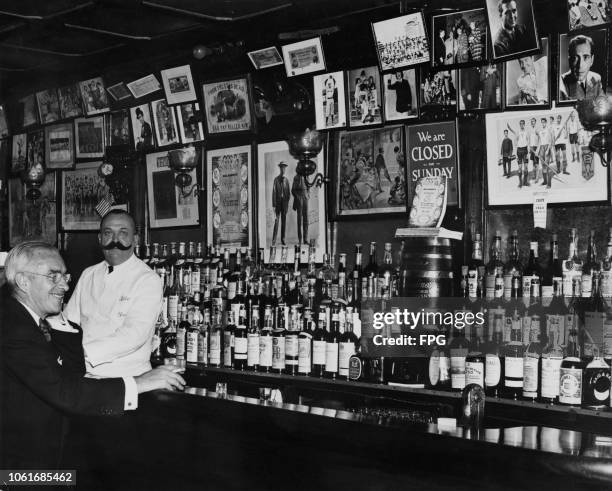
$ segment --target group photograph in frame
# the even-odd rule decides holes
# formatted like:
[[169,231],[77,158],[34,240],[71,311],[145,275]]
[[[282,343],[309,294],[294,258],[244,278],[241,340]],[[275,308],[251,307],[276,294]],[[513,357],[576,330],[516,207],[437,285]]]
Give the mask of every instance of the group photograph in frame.
[[132,94],[134,98],[139,98],[157,91],[161,90],[161,86],[155,75],[151,74],[146,76],[128,83],[127,82],[127,87]]
[[75,136],[76,158],[80,159],[99,158],[103,157],[105,149],[105,137],[104,116],[95,116],[88,118],[78,118],[74,120],[75,130],[74,129]]
[[37,103],[39,111],[39,115],[41,124],[52,123],[60,119],[60,111],[57,91],[54,89],[48,89],[36,93]]
[[79,87],[76,83],[58,88],[59,107],[61,119],[64,119],[78,117],[83,115],[83,109],[82,100]]
[[185,65],[163,70],[161,72],[161,76],[165,94],[168,105],[174,105],[194,101],[197,97],[190,65]]
[[419,114],[418,101],[418,94],[417,73],[416,69],[407,69],[382,74],[382,83],[384,107],[384,119],[388,122],[392,122],[407,119],[418,118]]
[[208,216],[212,217],[207,224],[208,236],[209,243],[234,251],[239,248],[251,247],[253,243],[252,222],[252,148],[250,144],[245,146],[208,150],[206,153],[207,199]]
[[[185,197],[175,183],[175,172],[169,167],[168,151],[150,153],[146,155],[147,193],[150,228],[182,227],[199,225],[199,204],[198,197],[192,192]],[[198,182],[196,168],[187,173],[191,176],[193,185]]]
[[102,113],[110,110],[109,102],[102,77],[97,77],[92,79],[81,81],[79,84],[86,115],[93,115]]
[[396,70],[430,61],[430,48],[422,12],[408,14],[394,18],[372,23],[372,29],[381,71]]
[[9,237],[9,246],[12,247],[25,240],[41,240],[54,245],[57,239],[56,190],[56,173],[47,173],[43,183],[40,187],[41,196],[36,200],[26,199],[26,186],[20,178],[13,178],[8,180]]
[[12,148],[11,165],[10,169],[11,173],[16,174],[25,169],[27,154],[27,137],[26,133],[21,133],[13,135],[12,140]]
[[497,64],[489,64],[478,67],[467,67],[458,69],[458,111],[490,111],[501,110],[502,106],[502,90],[503,68],[502,62]]
[[568,15],[569,31],[575,31],[587,28],[591,28],[610,23],[612,15],[612,0],[567,0]]
[[421,112],[436,112],[444,110],[456,111],[457,103],[457,70],[446,70],[438,71],[429,66],[422,66],[419,75],[419,108]]
[[432,41],[432,66],[437,67],[445,66],[449,68],[463,66],[474,63],[481,63],[487,60],[487,40],[488,26],[486,12],[484,8],[463,11],[432,16],[432,30],[430,34]]
[[387,127],[357,131],[345,131],[336,133],[334,172],[336,176],[334,193],[335,197],[334,214],[336,218],[364,216],[374,214],[405,213],[407,192],[406,183],[406,164],[403,126],[397,125]]
[[232,132],[250,131],[252,127],[251,106],[251,94],[248,76],[205,83],[202,85],[203,92],[204,110],[206,114],[207,129],[209,134],[234,133]]
[[282,51],[287,77],[292,77],[325,70],[326,68],[324,54],[320,37],[314,38],[282,46]]
[[501,61],[533,53],[539,50],[540,44],[535,21],[535,15],[532,0],[486,0],[486,5],[492,44],[492,58],[496,61]]
[[316,122],[316,129],[323,130],[346,127],[346,104],[344,86],[345,82],[343,70],[314,76],[313,78]]
[[108,145],[112,146],[123,145],[131,145],[130,124],[130,118],[129,111],[126,109],[119,110],[110,112],[106,118],[108,129],[107,134],[108,140]]
[[274,46],[270,47],[248,52],[248,56],[254,67],[258,70],[283,64],[283,59],[277,48]]
[[141,105],[130,108],[130,117],[132,128],[132,132],[134,148],[137,151],[147,151],[156,147],[153,138],[153,134],[151,113],[149,104],[146,103]]
[[382,106],[381,76],[377,66],[366,67],[354,69],[347,72],[347,92],[349,100],[348,122],[350,127],[358,127],[382,124],[383,119]]
[[523,109],[529,107],[549,107],[551,99],[550,69],[551,65],[549,38],[545,37],[541,39],[542,52],[538,54],[525,56],[517,59],[504,62],[504,108],[509,109]]
[[492,114],[486,114],[487,172],[488,205],[492,206],[533,204],[533,192],[546,191],[548,203],[569,203],[602,202],[608,200],[608,169],[601,165],[599,156],[588,148],[591,133],[582,128],[576,110],[571,107],[558,107],[554,109]]
[[204,132],[202,123],[195,120],[195,113],[200,110],[199,103],[191,102],[177,106],[177,119],[179,127],[180,139],[183,144],[187,144],[205,140],[204,139]]
[[161,100],[152,101],[151,105],[154,123],[155,133],[158,147],[166,146],[180,143],[174,107],[168,105],[165,99],[159,99]]
[[98,174],[98,168],[102,161],[94,161],[85,163],[76,164],[75,170],[61,170],[61,228],[66,231],[75,230],[99,230],[100,217],[95,208],[101,200],[111,194],[110,190],[103,177]]
[[72,122],[67,122],[45,127],[45,152],[47,169],[61,169],[72,168],[74,165],[74,139],[73,134],[74,128]]
[[599,95],[604,94],[607,81],[607,59],[608,55],[607,30],[603,28],[577,34],[559,34],[559,48],[558,103],[572,103],[584,99],[593,99]]
[[[312,242],[315,247],[315,262],[322,262],[326,247],[325,189],[317,186],[307,187],[305,178],[296,174],[297,160],[291,155],[286,141],[277,141],[258,145],[257,183],[258,187],[257,199],[259,244],[264,249],[265,261],[270,263],[270,247],[287,245],[289,256],[288,261],[292,261],[295,247],[299,245],[303,250]],[[317,167],[316,172],[325,173],[323,152],[312,159]],[[272,262],[280,262],[280,257],[272,258]]]

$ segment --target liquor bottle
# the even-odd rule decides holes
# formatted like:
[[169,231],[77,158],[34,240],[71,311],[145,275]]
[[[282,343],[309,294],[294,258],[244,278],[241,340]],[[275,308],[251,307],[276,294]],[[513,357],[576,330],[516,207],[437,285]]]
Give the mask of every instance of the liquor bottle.
[[180,310],[180,321],[177,327],[176,343],[177,349],[176,356],[177,360],[185,360],[186,352],[186,339],[187,331],[190,329],[191,325],[188,319],[188,312],[186,303],[182,303]]
[[482,256],[482,250],[481,235],[476,232],[473,243],[473,247],[471,260],[468,265],[468,289],[470,298],[478,298],[478,290],[480,269],[483,265]]
[[233,364],[235,351],[235,332],[236,328],[234,312],[230,310],[227,313],[227,323],[223,331],[223,366],[226,368],[233,368]]
[[339,348],[340,338],[339,327],[340,323],[339,319],[340,311],[338,304],[334,304],[332,309],[330,329],[327,334],[326,341],[325,372],[325,376],[334,379],[338,376],[339,356]]
[[530,241],[530,254],[528,263],[524,270],[522,290],[523,298],[534,298],[539,299],[541,296],[540,288],[541,284],[541,269],[538,260],[538,241]]
[[198,357],[200,332],[202,325],[202,317],[198,308],[193,308],[191,314],[191,324],[186,333],[186,363],[198,363]]
[[518,299],[515,304],[514,303],[510,324],[509,342],[505,346],[503,351],[504,357],[504,364],[503,375],[504,385],[503,392],[506,398],[518,399],[522,395],[523,387],[523,360],[524,351],[522,339],[522,325],[520,307]]
[[374,299],[378,298],[378,291],[377,277],[378,273],[377,254],[377,246],[376,242],[370,242],[370,251],[368,264],[364,270],[364,276],[362,279],[362,299]]
[[213,314],[214,320],[210,334],[209,355],[209,365],[216,368],[221,367],[223,359],[223,329],[221,317],[221,313]]
[[552,236],[549,260],[547,265],[542,272],[542,297],[547,298],[552,298],[554,289],[561,291],[562,289],[562,267],[558,253],[558,241],[557,234],[553,234]]
[[238,316],[238,323],[236,324],[236,328],[234,332],[234,355],[233,368],[237,370],[246,370],[247,366],[248,348],[248,338],[247,323],[246,308],[244,304],[241,304]]
[[344,327],[344,332],[340,335],[339,348],[338,375],[343,379],[349,380],[350,358],[358,352],[359,344],[359,339],[355,334],[353,328],[353,316],[352,307],[347,307],[346,320]]
[[602,263],[601,272],[600,290],[603,297],[609,301],[612,297],[612,228],[610,228],[608,233],[607,248],[605,257]]
[[[582,272],[582,261],[577,257],[578,245],[578,239],[576,229],[572,227],[569,234],[569,248],[568,257],[562,264],[563,290],[564,296],[568,297],[572,296],[573,286],[573,280],[576,278],[581,278]],[[580,291],[578,291],[576,295],[580,296]]]
[[174,320],[170,319],[168,326],[164,331],[161,336],[161,354],[165,364],[167,360],[173,361],[176,359],[177,347],[177,336],[176,325]]
[[198,339],[198,350],[197,359],[198,363],[204,366],[208,366],[209,336],[212,328],[211,321],[211,316],[209,308],[204,308],[202,315],[202,322],[200,326],[199,334]]
[[465,377],[466,385],[473,384],[477,384],[484,389],[485,387],[485,354],[479,349],[475,343],[470,343],[471,348],[468,352],[465,362]]
[[390,299],[394,294],[395,284],[397,280],[395,278],[395,269],[393,263],[392,243],[385,243],[383,262],[378,271],[378,293],[381,298]]
[[593,278],[599,275],[600,271],[600,264],[597,259],[597,256],[595,240],[595,231],[591,230],[590,232],[587,251],[587,256],[582,268],[581,283],[581,295],[583,298],[592,296]]
[[255,265],[253,260],[253,256],[252,249],[247,247],[245,248],[245,252],[243,264],[243,271],[244,279],[248,282],[250,282],[252,278],[255,269]]
[[259,370],[262,372],[269,372],[272,370],[273,350],[273,344],[272,335],[274,327],[274,322],[273,307],[270,305],[266,305],[264,311],[263,327],[262,327],[260,335],[259,366]]
[[451,389],[462,391],[466,384],[466,359],[469,349],[469,344],[465,337],[465,332],[454,325],[453,328],[453,338],[449,344],[451,375]]
[[312,350],[312,372],[314,376],[322,378],[325,373],[327,341],[327,315],[324,307],[321,307],[319,311],[317,325],[313,333]]
[[354,308],[361,309],[362,291],[362,279],[363,275],[362,266],[362,244],[358,243],[355,246],[355,263],[353,271],[351,280],[352,286],[352,305]]
[[585,409],[602,410],[610,405],[610,367],[600,355],[599,350],[596,350],[593,360],[588,363],[584,370],[583,377],[584,385],[582,399],[582,404]]
[[192,292],[198,292],[203,293],[202,284],[200,276],[203,260],[204,262],[202,247],[202,243],[198,241],[195,255],[191,267],[191,276],[190,280],[191,288]]
[[488,323],[488,341],[485,347],[485,377],[484,381],[485,387],[485,392],[487,396],[499,398],[502,394],[504,366],[504,344],[503,335],[504,323],[506,319],[510,319],[510,326],[512,321],[512,306],[516,305],[518,293],[517,285],[519,280],[519,276],[513,276],[513,282],[516,287],[511,290],[512,298],[504,316],[497,315],[493,317],[493,323]]
[[[144,243],[144,249],[143,254],[141,258],[145,264],[149,266],[152,258],[151,253],[151,249],[150,244],[146,243],[145,245]],[[140,245],[136,243],[134,250],[134,254],[138,257],[140,257]]]
[[338,298],[342,299],[346,299],[346,259],[347,255],[344,253],[339,254],[339,261],[337,277],[338,291]]
[[[603,343],[604,337],[604,327],[607,316],[607,307],[600,291],[600,273],[593,270],[590,281],[591,287],[591,295],[589,299],[582,298],[583,303],[582,307],[584,319],[584,327],[582,347],[582,358],[588,360],[595,355],[595,351],[599,351]],[[584,281],[581,282],[582,293],[584,294]],[[585,263],[585,270],[588,266]],[[585,277],[583,269],[583,279]]]
[[161,347],[162,334],[163,328],[165,324],[165,320],[162,309],[157,318],[152,343],[151,363],[153,367],[163,364],[163,359]]
[[158,263],[160,260],[160,248],[159,243],[153,243],[152,245],[151,254],[148,263],[149,267],[155,271],[157,272],[157,267]]
[[167,315],[168,319],[173,321],[177,324],[179,317],[179,292],[178,285],[174,283],[173,272],[173,267],[170,267],[169,275],[165,273],[166,279],[166,289],[164,293],[164,297],[168,298],[167,302],[168,310]]
[[[485,295],[487,299],[495,298],[495,286],[497,277],[503,277],[504,271],[504,265],[501,259],[501,233],[498,229],[495,234],[491,250],[491,257],[485,268]],[[503,292],[503,283],[502,285],[502,294]]]
[[469,298],[468,276],[469,277],[468,273],[469,269],[467,265],[463,265],[461,268],[461,274],[460,283],[459,296],[463,298]]
[[305,307],[302,320],[303,322],[303,326],[298,335],[298,375],[308,375],[311,373],[312,365],[312,345],[313,331],[312,327],[313,322],[311,310]]
[[523,383],[522,398],[535,402],[538,397],[540,386],[540,358],[542,350],[541,340],[541,312],[539,303],[536,298],[528,310],[528,317],[530,322],[529,337],[529,343],[524,351],[523,370]]
[[[450,360],[448,350],[445,346],[439,346],[435,344],[429,356],[428,377],[428,386],[433,389],[440,390],[451,390]],[[438,334],[447,334],[443,326],[438,326]]]
[[566,351],[566,355],[562,362],[560,370],[559,389],[559,403],[563,405],[580,406],[582,402],[583,384],[583,373],[584,365],[580,358],[580,354],[578,338],[578,332],[573,327],[569,333]]
[[251,307],[251,314],[247,340],[247,368],[253,371],[257,371],[259,367],[260,345],[260,324],[259,305],[253,304]]
[[287,328],[285,334],[285,373],[289,375],[296,375],[298,368],[299,346],[300,317],[297,305],[292,305],[289,316],[286,320]]
[[564,342],[565,336],[565,323],[567,312],[561,293],[560,287],[553,288],[553,299],[549,306],[548,311],[544,314],[545,324],[546,344],[542,350],[541,361],[541,383],[540,400],[545,403],[549,404],[553,404],[557,402],[559,393],[559,387],[560,369],[563,358],[563,351],[561,346]]

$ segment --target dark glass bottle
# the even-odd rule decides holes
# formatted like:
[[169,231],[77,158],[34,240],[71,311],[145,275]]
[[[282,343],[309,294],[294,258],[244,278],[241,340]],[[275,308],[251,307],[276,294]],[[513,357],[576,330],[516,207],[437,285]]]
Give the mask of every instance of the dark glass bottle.
[[340,319],[339,321],[340,309],[338,304],[334,304],[332,310],[330,328],[326,338],[326,350],[325,373],[326,377],[334,379],[338,376],[338,365],[339,349],[340,335],[339,331]]
[[325,373],[327,333],[327,316],[324,306],[319,311],[317,325],[313,333],[312,352],[312,370],[313,376],[319,377],[323,377]]
[[310,375],[312,368],[312,345],[313,331],[312,326],[313,322],[311,309],[305,307],[303,314],[303,324],[298,336],[298,375]]
[[265,306],[263,322],[263,326],[261,330],[260,339],[259,366],[259,370],[263,372],[269,372],[272,370],[273,352],[273,344],[272,335],[274,327],[274,320],[273,307],[269,304]]
[[296,375],[298,368],[299,346],[299,334],[300,328],[299,324],[300,318],[297,305],[293,305],[290,310],[289,318],[286,321],[287,327],[285,335],[285,373],[289,375]]
[[346,310],[346,319],[344,327],[344,332],[340,335],[339,349],[338,374],[340,378],[349,380],[350,358],[358,352],[359,346],[359,340],[355,334],[353,328],[353,309],[349,306]]
[[482,258],[482,248],[481,235],[476,232],[473,244],[472,256],[468,266],[468,289],[470,298],[478,298],[478,291],[480,280],[481,267],[484,266]]
[[234,360],[233,367],[237,370],[246,370],[247,366],[248,346],[248,336],[247,323],[246,308],[244,304],[241,304],[239,309],[238,320],[234,334]]
[[251,314],[249,322],[249,327],[247,337],[247,369],[254,371],[257,371],[259,366],[260,346],[260,324],[259,305],[253,304],[251,307]]

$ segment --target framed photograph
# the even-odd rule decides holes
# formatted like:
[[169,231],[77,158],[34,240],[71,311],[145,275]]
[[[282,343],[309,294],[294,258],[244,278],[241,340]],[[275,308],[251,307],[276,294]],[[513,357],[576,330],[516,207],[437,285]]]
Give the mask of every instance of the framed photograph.
[[197,100],[196,91],[193,80],[190,66],[189,64],[160,71],[167,102],[169,105],[173,105]]
[[97,77],[89,80],[79,82],[83,103],[86,115],[94,115],[109,111],[109,103],[103,81],[101,77]]
[[129,111],[126,109],[110,112],[106,119],[107,125],[108,126],[106,134],[108,139],[108,144],[112,146],[119,145],[130,145],[132,141],[131,138],[129,124]]
[[456,120],[406,126],[407,147],[409,151],[407,155],[407,196],[408,207],[412,206],[414,193],[418,180],[422,177],[446,177],[448,189],[447,206],[461,206],[459,157],[458,148],[458,129]]
[[[147,154],[146,158],[147,174],[147,185],[150,228],[183,227],[199,224],[199,211],[198,198],[192,192],[185,198],[175,183],[175,173],[169,166],[168,153],[166,151]],[[197,173],[195,169],[190,172],[193,183],[197,183]]]
[[596,27],[602,25],[610,23],[612,12],[612,0],[567,0],[568,12],[569,30],[574,31],[586,28]]
[[176,118],[174,108],[168,105],[165,99],[162,99],[151,102],[157,146],[161,147],[170,145],[180,143],[177,126]]
[[66,231],[89,230],[99,230],[100,217],[95,208],[102,198],[108,196],[111,192],[104,179],[97,174],[101,161],[94,161],[85,163],[77,164],[74,170],[65,170],[60,173],[61,177],[61,228]]
[[58,94],[60,113],[60,118],[63,119],[78,117],[83,115],[83,106],[79,86],[76,84],[72,84],[58,89]]
[[422,12],[417,12],[378,22],[372,24],[373,33],[381,71],[395,70],[430,61],[430,50]]
[[609,186],[608,169],[602,166],[598,155],[589,150],[590,133],[582,128],[574,107],[558,107],[554,109],[493,114],[486,114],[487,170],[487,186],[489,206],[532,205],[535,191],[546,192],[548,203],[571,203],[602,202],[608,200]]
[[513,60],[504,63],[504,105],[506,109],[517,109],[531,107],[540,107],[544,108],[550,106],[550,74],[551,58],[549,54],[549,39],[546,37],[541,39],[542,53],[534,55],[529,55]]
[[419,113],[418,106],[418,87],[416,77],[416,69],[407,69],[383,74],[383,80],[382,84],[384,105],[384,115],[385,121],[390,122],[401,120],[418,118]]
[[156,147],[153,139],[152,120],[149,104],[144,104],[130,108],[130,116],[132,128],[132,132],[134,147],[136,151],[147,151]]
[[38,123],[38,118],[36,106],[36,99],[34,93],[23,98],[19,99],[18,103],[21,109],[22,119],[22,127],[25,128],[33,125]]
[[194,143],[195,142],[204,140],[204,132],[202,123],[191,119],[195,117],[195,113],[200,110],[199,103],[188,103],[177,106],[178,123],[181,142],[184,144]]
[[347,132],[340,132],[336,135],[335,160],[333,165],[334,201],[334,214],[336,219],[384,213],[406,213],[406,169],[404,137],[402,125],[381,128]]
[[349,127],[357,127],[381,124],[383,120],[382,109],[382,96],[380,72],[376,66],[355,69],[347,71],[347,93],[350,101],[349,110]]
[[326,68],[323,50],[322,47],[321,38],[319,37],[282,46],[282,51],[287,77],[292,77],[325,70]]
[[419,104],[421,113],[428,112],[438,112],[452,110],[456,110],[457,104],[457,70],[446,70],[438,71],[428,66],[424,66],[420,68],[419,83],[420,87],[419,94]]
[[458,110],[470,112],[473,111],[490,111],[501,110],[502,106],[502,85],[503,65],[499,63],[497,64],[489,64],[478,67],[469,67],[458,69],[459,92],[458,99]]
[[0,138],[5,138],[9,136],[10,135],[8,125],[6,111],[6,107],[4,104],[0,104]]
[[540,39],[537,32],[532,0],[486,0],[486,6],[492,41],[493,60],[500,61],[536,53],[540,48]]
[[[308,189],[304,182],[304,178],[295,173],[297,161],[289,152],[288,144],[284,141],[278,141],[258,145],[258,223],[259,243],[264,249],[266,262],[270,262],[270,247],[286,245],[291,255],[296,245],[306,246],[314,241],[316,252],[316,262],[322,262],[326,247],[325,189],[315,186]],[[323,151],[317,157],[312,159],[317,164],[317,172],[324,173]]]
[[39,115],[41,124],[45,124],[54,122],[60,119],[60,113],[58,96],[55,89],[50,89],[42,91],[36,93],[37,102],[39,111]]
[[437,67],[444,66],[448,68],[459,67],[475,63],[481,63],[487,61],[487,38],[488,26],[485,8],[479,8],[440,15],[432,16],[431,42],[433,51],[432,58],[432,66]]
[[68,122],[45,127],[45,147],[46,163],[47,169],[59,169],[72,168],[74,164],[74,145],[73,132],[74,130],[72,122]]
[[26,133],[22,133],[13,135],[12,142],[11,173],[16,174],[25,169],[27,152],[27,137]]
[[114,100],[118,102],[127,99],[131,97],[131,94],[124,82],[120,82],[107,88],[108,93],[112,96]]
[[105,145],[104,116],[96,116],[91,118],[79,118],[75,119],[75,136],[76,158],[100,158],[104,156]]
[[252,130],[251,105],[251,97],[248,76],[234,79],[212,82],[203,84],[203,92],[204,110],[206,114],[207,130],[209,134],[221,134]]
[[43,129],[38,130],[27,133],[27,142],[26,169],[30,170],[30,167],[37,165],[43,165],[45,158],[45,133]]
[[337,71],[313,77],[316,121],[316,129],[322,130],[346,127],[346,105],[344,87],[344,71]]
[[283,59],[277,48],[274,46],[250,52],[247,53],[250,60],[254,66],[257,70],[275,66],[283,64]]
[[8,179],[9,209],[9,246],[12,247],[26,240],[41,240],[55,246],[57,238],[56,207],[56,179],[55,173],[47,173],[44,182],[39,189],[41,193],[41,197],[35,201],[26,198],[26,185],[18,178]]
[[131,82],[127,84],[128,89],[132,94],[134,98],[139,98],[151,93],[155,92],[161,89],[161,87],[156,77],[152,74],[151,74]]
[[599,29],[576,35],[559,34],[559,68],[558,103],[574,103],[578,100],[587,99],[593,99],[599,95],[604,94],[607,81],[607,59],[608,55],[607,34],[607,29]]
[[236,248],[251,247],[253,242],[252,231],[252,188],[251,175],[252,159],[251,155],[252,149],[250,145],[212,150],[207,151],[206,164],[207,188],[207,204],[208,216],[213,217],[208,222],[208,240],[210,244],[220,244],[222,248],[231,248],[234,252]]

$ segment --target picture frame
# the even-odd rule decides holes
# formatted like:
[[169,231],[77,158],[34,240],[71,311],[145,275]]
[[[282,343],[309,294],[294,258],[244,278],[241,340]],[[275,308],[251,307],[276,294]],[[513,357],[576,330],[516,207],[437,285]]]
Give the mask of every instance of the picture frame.
[[84,109],[84,113],[88,116],[104,113],[109,111],[110,109],[109,103],[103,79],[99,76],[94,78],[79,82],[79,85]]
[[18,104],[21,108],[22,124],[22,128],[26,128],[34,125],[38,123],[38,112],[36,106],[36,99],[33,93],[18,100]]
[[103,177],[98,174],[98,169],[102,162],[97,160],[84,163],[77,163],[73,169],[60,171],[61,187],[61,226],[63,231],[83,231],[90,230],[95,231],[99,230],[101,219],[95,208],[102,198],[113,195]]
[[200,110],[200,105],[196,102],[191,102],[189,103],[181,104],[176,107],[177,113],[177,118],[181,143],[186,144],[203,141],[204,139],[204,130],[201,122],[190,122],[190,118],[194,117],[196,112]]
[[45,133],[43,128],[27,132],[27,150],[25,168],[27,170],[36,165],[40,166],[44,165],[45,155]]
[[104,116],[95,116],[90,118],[84,117],[74,119],[75,128],[74,133],[75,137],[76,157],[78,159],[103,158],[105,149],[105,133]]
[[39,111],[39,116],[41,124],[45,124],[52,123],[60,119],[60,112],[58,95],[56,89],[47,89],[36,93],[37,103]]
[[[609,198],[609,177],[607,168],[601,165],[599,156],[589,150],[588,145],[592,134],[581,127],[574,107],[557,107],[552,109],[486,114],[487,168],[487,186],[488,206],[533,205],[534,192],[546,192],[548,204],[567,203],[607,202]],[[517,147],[520,140],[527,143],[527,147]],[[531,141],[538,141],[539,147],[529,146]],[[531,133],[537,133],[537,140],[531,138]],[[543,146],[542,141],[555,142]],[[550,130],[551,119],[555,126]],[[510,140],[508,145],[504,139]]]
[[45,128],[45,147],[46,165],[48,170],[74,168],[75,160],[74,132],[74,128],[72,122],[68,122],[47,126]]
[[372,30],[381,72],[394,71],[430,61],[430,49],[425,24],[423,12],[421,11],[372,23]]
[[504,62],[504,110],[518,110],[528,108],[546,108],[551,106],[551,66],[552,68],[549,37],[542,37],[541,42],[542,51],[540,54],[530,55],[510,61]]
[[276,47],[277,46],[270,46],[270,47],[248,52],[247,54],[251,62],[257,71],[258,70],[263,69],[284,64],[283,63],[283,58]]
[[83,115],[83,103],[80,91],[80,88],[78,84],[72,84],[58,88],[58,95],[60,114],[60,118],[65,119],[79,117]]
[[229,248],[234,252],[237,248],[252,247],[253,242],[252,211],[253,192],[252,173],[252,145],[245,145],[236,147],[208,150],[206,154],[207,198],[207,207],[209,219],[207,225],[207,236],[210,244],[219,245],[223,248]]
[[[169,166],[168,155],[167,151],[146,154],[146,166],[149,220],[150,229],[180,227],[199,225],[199,208],[198,197],[192,192],[185,197],[175,183],[175,173]],[[198,183],[196,168],[189,172],[193,183]]]
[[570,33],[584,29],[587,29],[609,24],[612,14],[612,0],[603,0],[596,2],[588,2],[586,6],[580,2],[573,0],[567,0],[568,29]]
[[341,220],[376,215],[406,213],[406,168],[404,130],[402,125],[395,125],[356,131],[341,131],[336,133],[333,148],[333,164],[330,164],[333,184],[333,220]]
[[442,67],[449,69],[484,63],[488,58],[488,27],[487,14],[484,8],[477,8],[432,16],[431,43],[432,51],[431,62],[433,67]]
[[106,133],[108,145],[112,146],[125,145],[130,146],[133,142],[130,132],[130,116],[128,108],[115,111],[111,111],[106,117],[107,129]]
[[298,76],[326,70],[326,66],[321,37],[312,38],[282,46],[282,53],[287,77]]
[[457,70],[438,70],[426,65],[420,67],[419,76],[419,107],[421,115],[426,114],[452,113],[456,112],[458,92],[457,89]]
[[161,71],[161,77],[166,99],[168,105],[175,105],[197,100],[196,90],[193,79],[190,64],[167,69]]
[[233,78],[207,82],[202,85],[204,109],[206,116],[206,127],[209,135],[228,134],[251,131],[253,127],[251,103],[252,99],[249,76],[242,76]]
[[499,0],[486,0],[486,7],[492,44],[492,54],[490,61],[498,62],[535,53],[540,50],[540,38],[538,34],[532,0],[513,0],[515,8],[511,11],[508,7],[509,2],[500,3]]
[[6,107],[4,104],[0,104],[0,138],[5,138],[9,136],[10,136],[10,134],[8,124],[8,120],[6,112]]
[[[274,141],[267,143],[259,144],[257,148],[258,156],[257,174],[258,230],[260,247],[264,249],[264,262],[271,262],[270,254],[272,246],[286,245],[288,249],[288,262],[293,261],[295,245],[300,245],[302,257],[306,254],[309,242],[314,241],[316,262],[322,262],[326,247],[326,225],[325,216],[326,202],[325,189],[313,185],[307,193],[303,181],[294,173],[298,161],[291,155],[286,141]],[[325,173],[323,152],[310,160],[315,162],[318,172]],[[285,179],[275,185],[284,187],[285,193],[274,193],[275,182],[282,172]],[[280,262],[280,252],[271,261]],[[283,238],[283,220],[285,224],[285,234]],[[281,172],[281,163],[286,166]],[[291,196],[285,194],[288,189]]]
[[20,133],[13,135],[12,140],[11,165],[10,170],[12,174],[16,174],[20,172],[25,169],[27,156],[27,133]]
[[176,118],[174,107],[168,105],[165,99],[160,99],[151,102],[151,106],[154,123],[154,128],[158,148],[180,143]]
[[466,67],[457,69],[458,75],[458,90],[457,103],[459,112],[475,112],[498,111],[502,109],[503,67],[503,63],[489,64],[477,67]]
[[130,110],[130,118],[132,130],[133,146],[136,151],[145,152],[155,149],[155,143],[152,126],[153,124],[150,107],[148,103],[137,106],[131,107]]
[[377,66],[372,66],[348,70],[347,75],[347,92],[349,101],[348,108],[348,124],[351,128],[377,125],[383,123],[382,102],[382,94],[380,73]]
[[419,117],[419,101],[418,90],[417,69],[405,69],[394,72],[389,72],[382,74],[383,108],[384,118],[386,122],[392,122],[415,119]]
[[344,74],[343,70],[314,76],[313,79],[316,126],[316,130],[325,130],[346,127],[346,104],[344,87],[345,83]]
[[[558,43],[558,49],[557,100],[559,105],[574,105],[578,99],[592,99],[605,92],[607,86],[608,56],[608,32],[607,28],[602,28],[583,32],[568,34],[559,34]],[[575,49],[591,54],[590,62],[585,62],[572,68],[569,59],[569,51],[573,40],[575,40]],[[586,84],[586,91],[581,88],[579,81],[583,76]],[[587,74],[579,73],[586,68]]]
[[159,90],[161,90],[161,86],[154,74],[150,74],[146,76],[128,83],[127,84],[127,88],[131,93],[133,97],[137,99],[146,95],[150,94]]
[[124,82],[119,82],[111,86],[106,89],[108,93],[112,96],[115,101],[118,102],[128,99],[133,96]]

